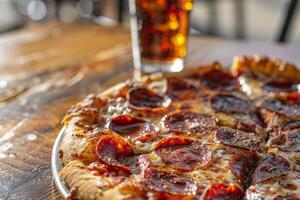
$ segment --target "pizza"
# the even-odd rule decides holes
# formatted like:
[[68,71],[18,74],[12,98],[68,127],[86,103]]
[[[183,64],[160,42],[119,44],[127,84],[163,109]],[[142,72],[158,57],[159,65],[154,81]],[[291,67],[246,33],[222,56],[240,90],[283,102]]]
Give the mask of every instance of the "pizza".
[[242,199],[249,200],[300,200],[300,71],[296,66],[277,60],[272,60],[262,56],[235,57],[231,68],[223,68],[219,63],[188,69],[180,73],[156,74],[144,77],[137,81],[130,80],[113,87],[99,94],[92,94],[69,110],[64,119],[64,136],[59,153],[63,167],[60,173],[61,178],[70,189],[70,199],[95,200],[201,200],[217,200],[221,199],[236,200]]

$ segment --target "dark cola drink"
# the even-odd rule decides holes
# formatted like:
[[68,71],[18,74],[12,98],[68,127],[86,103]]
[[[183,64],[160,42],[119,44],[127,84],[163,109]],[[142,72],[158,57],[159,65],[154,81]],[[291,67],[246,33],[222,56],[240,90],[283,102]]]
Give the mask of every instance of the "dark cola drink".
[[133,18],[131,23],[133,23],[131,27],[133,32],[132,34],[133,44],[133,53],[138,53],[140,62],[142,69],[152,68],[152,71],[180,71],[183,67],[183,59],[187,53],[187,44],[189,25],[189,17],[192,6],[192,0],[131,0],[131,7],[135,8],[130,10]]

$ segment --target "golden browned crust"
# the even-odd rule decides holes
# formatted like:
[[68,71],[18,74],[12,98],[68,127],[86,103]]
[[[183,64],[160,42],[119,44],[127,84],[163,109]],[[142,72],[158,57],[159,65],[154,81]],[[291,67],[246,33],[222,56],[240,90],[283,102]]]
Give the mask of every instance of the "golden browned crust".
[[239,80],[242,89],[248,96],[251,99],[261,100],[265,98],[281,98],[285,99],[289,96],[289,92],[283,91],[279,92],[273,91],[264,91],[263,87],[268,83],[275,81],[279,81],[296,82],[300,80],[300,69],[296,66],[292,64],[284,62],[280,60],[274,60],[264,56],[238,56],[234,58],[234,59],[231,71],[235,76],[239,76]]
[[73,131],[73,126],[68,126],[65,130],[64,134],[64,138],[61,145],[60,150],[61,153],[60,158],[62,162],[63,165],[65,165],[69,162],[75,159],[78,159],[84,162],[89,163],[96,161],[97,157],[96,156],[95,149],[97,142],[97,137],[89,138],[88,137],[76,136]]
[[124,195],[120,192],[119,187],[112,188],[110,182],[103,177],[95,175],[93,171],[88,170],[84,163],[77,160],[75,160],[70,162],[61,170],[60,175],[64,182],[66,182],[71,189],[73,195],[78,199],[101,200],[116,200],[123,199]]
[[257,76],[258,77],[266,77],[270,79],[283,79],[296,80],[300,80],[300,71],[295,65],[278,60],[270,59],[265,56],[259,55],[257,56],[238,56],[234,58],[233,65],[231,69],[234,75],[239,75],[243,73],[250,73]]

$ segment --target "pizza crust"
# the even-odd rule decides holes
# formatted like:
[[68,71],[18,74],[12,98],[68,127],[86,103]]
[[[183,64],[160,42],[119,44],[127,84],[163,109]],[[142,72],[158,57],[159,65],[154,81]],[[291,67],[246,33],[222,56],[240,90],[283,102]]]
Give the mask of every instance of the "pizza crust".
[[127,199],[132,196],[130,193],[121,193],[121,190],[124,184],[120,184],[114,188],[108,179],[107,181],[103,176],[98,176],[92,171],[87,168],[84,163],[78,160],[74,160],[70,162],[61,170],[60,175],[64,182],[67,183],[70,188],[71,193],[71,197],[73,194],[77,199],[100,200],[118,200]]
[[300,70],[294,65],[290,63],[283,62],[282,60],[277,60],[269,59],[268,57],[260,55],[255,55],[257,56],[236,56],[233,61],[233,65],[231,69],[231,70],[235,75],[239,75],[243,73],[251,73],[256,76],[262,78],[275,79],[281,79],[300,80]]
[[98,137],[89,138],[85,138],[74,136],[72,132],[72,126],[65,129],[65,136],[62,142],[60,150],[61,154],[61,160],[63,165],[65,165],[75,159],[79,159],[85,163],[89,163],[93,162],[97,160],[97,157],[95,151],[96,146],[98,139]]
[[80,161],[76,160],[70,162],[61,170],[60,175],[61,177],[75,193],[77,198],[81,199],[102,200],[104,198],[99,198],[101,197],[104,190],[109,188],[110,184],[102,178],[95,176],[92,171],[88,170],[84,163]]

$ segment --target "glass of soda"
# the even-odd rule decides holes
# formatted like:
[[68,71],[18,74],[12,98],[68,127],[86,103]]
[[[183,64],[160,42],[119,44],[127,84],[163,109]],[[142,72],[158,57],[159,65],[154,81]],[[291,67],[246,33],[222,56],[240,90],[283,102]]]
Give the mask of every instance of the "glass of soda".
[[187,53],[187,42],[189,31],[189,16],[193,4],[192,0],[129,0],[131,32],[132,40],[132,45],[134,65],[136,70],[144,74],[159,72],[176,72],[181,71],[184,67],[184,59]]

